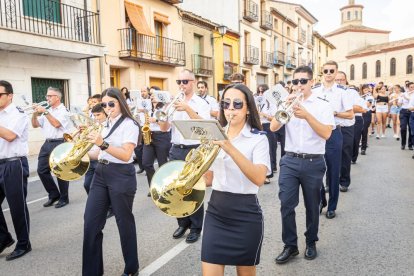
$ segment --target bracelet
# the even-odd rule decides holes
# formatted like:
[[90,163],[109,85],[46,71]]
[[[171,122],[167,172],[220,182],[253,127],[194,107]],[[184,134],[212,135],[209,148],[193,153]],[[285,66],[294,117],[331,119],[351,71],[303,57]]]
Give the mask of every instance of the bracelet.
[[102,141],[104,142],[99,146],[100,149],[104,151],[104,150],[108,149],[109,145],[106,141]]

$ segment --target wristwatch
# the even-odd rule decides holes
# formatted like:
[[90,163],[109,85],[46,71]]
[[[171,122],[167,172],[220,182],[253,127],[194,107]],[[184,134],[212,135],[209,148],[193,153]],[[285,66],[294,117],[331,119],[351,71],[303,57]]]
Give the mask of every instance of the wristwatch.
[[102,141],[104,142],[99,146],[100,149],[104,151],[104,150],[108,149],[109,145],[106,141]]
[[334,111],[334,116],[337,116],[338,112],[336,111]]
[[49,114],[49,111],[46,111],[42,114],[45,116]]

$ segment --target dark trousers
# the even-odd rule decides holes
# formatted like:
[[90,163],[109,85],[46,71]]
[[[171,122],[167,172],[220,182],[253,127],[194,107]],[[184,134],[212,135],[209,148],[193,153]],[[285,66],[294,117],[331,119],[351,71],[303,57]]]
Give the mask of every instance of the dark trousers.
[[54,199],[59,198],[63,201],[69,201],[68,194],[69,181],[67,181],[57,178],[59,189],[58,189],[54,180],[51,174],[49,163],[49,157],[54,148],[63,143],[58,141],[56,142],[45,142],[42,146],[38,158],[38,165],[37,172],[42,183],[45,189],[48,193],[49,199]]
[[[23,157],[18,160],[0,163],[0,205],[2,204],[5,198],[7,199],[17,239],[16,249],[26,249],[30,247],[29,232],[30,234],[30,221],[29,214],[26,202],[27,190],[27,179],[29,175],[29,171],[28,162],[26,157]],[[8,230],[8,229],[2,209],[0,207],[0,244],[7,243],[12,239],[12,237]]]
[[280,164],[279,187],[279,198],[281,202],[282,232],[282,239],[285,245],[297,247],[297,233],[295,217],[295,209],[299,202],[299,186],[301,186],[306,210],[306,230],[305,235],[307,244],[312,244],[318,241],[319,213],[320,191],[323,186],[323,179],[326,169],[325,161],[323,157],[312,159],[305,159],[288,156],[284,156],[281,160]]
[[364,123],[362,131],[361,140],[361,150],[366,150],[368,145],[368,136],[369,128],[371,124],[372,118],[372,111],[369,111],[363,114],[363,121]]
[[262,124],[263,130],[266,131],[266,135],[268,139],[269,147],[269,151],[271,164],[271,168],[272,170],[270,176],[273,176],[273,172],[276,168],[277,163],[276,158],[276,152],[277,144],[276,140],[275,133],[270,130],[270,123],[264,123],[266,124]]
[[364,120],[362,116],[355,116],[354,133],[353,147],[352,160],[354,163],[357,160],[359,152],[359,144],[361,140],[362,133],[364,125]]
[[158,166],[160,167],[168,161],[168,157],[171,146],[171,132],[152,132],[151,139],[152,137],[152,141],[150,145],[144,145],[143,150],[142,164],[147,176],[148,185],[150,185],[153,176],[155,172],[154,165],[155,157],[158,162]]
[[342,152],[341,166],[340,177],[340,185],[347,187],[349,186],[351,181],[350,176],[351,166],[351,162],[353,153],[354,137],[354,126],[350,126],[348,127],[341,127],[341,132],[343,137]]
[[326,142],[326,146],[325,159],[327,167],[326,176],[326,184],[329,188],[329,201],[327,202],[325,193],[325,189],[322,185],[321,194],[322,203],[328,203],[328,211],[335,211],[339,197],[339,182],[342,154],[342,149],[343,139],[342,134],[338,126],[332,133],[330,137]]
[[414,112],[411,112],[409,121],[409,125],[410,129],[411,139],[414,139]]
[[84,181],[84,185],[85,191],[89,194],[90,187],[92,182],[96,166],[97,166],[98,162],[97,160],[91,160],[90,163],[90,165],[85,175]]
[[96,168],[95,173],[86,204],[84,218],[83,262],[82,273],[85,276],[99,276],[103,275],[103,258],[102,247],[103,235],[102,231],[105,227],[107,212],[111,204],[117,223],[125,265],[124,272],[128,274],[137,272],[139,267],[138,261],[136,228],[134,217],[132,211],[137,185],[135,173],[135,169],[133,164],[120,164],[112,163],[105,165],[99,163]]
[[[400,119],[400,124],[401,142],[401,146],[405,147],[405,146],[407,143],[407,133],[408,135],[408,147],[412,147],[413,145],[413,137],[411,134],[412,130],[409,124],[410,117],[411,113],[408,109],[401,109],[399,117]],[[407,131],[407,126],[408,128],[408,134]]]
[[135,147],[134,152],[136,157],[135,158],[138,164],[139,169],[142,170],[143,168],[143,149],[144,145],[142,144],[140,144]]
[[[194,213],[191,215],[187,217],[181,218],[177,218],[178,224],[179,226],[184,227],[189,227],[191,232],[194,232],[201,233],[203,223],[204,215],[204,202],[199,209]],[[186,156],[189,152],[192,149],[183,149],[172,146],[169,153],[169,159],[172,160],[182,160],[184,161]]]
[[[279,130],[275,132],[275,139],[276,137],[275,146],[275,151],[277,152],[278,145],[278,141],[280,143],[281,151],[281,156],[282,158],[285,154],[285,126],[282,126]],[[277,166],[277,161],[276,163],[276,168]]]

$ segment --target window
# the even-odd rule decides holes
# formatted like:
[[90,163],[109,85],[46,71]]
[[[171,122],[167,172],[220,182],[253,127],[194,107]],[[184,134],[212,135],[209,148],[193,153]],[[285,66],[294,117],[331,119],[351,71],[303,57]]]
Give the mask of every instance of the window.
[[278,20],[276,19],[274,19],[274,25],[273,23],[274,30],[276,30],[277,32],[278,28]]
[[390,76],[395,76],[396,74],[396,59],[394,58],[393,57],[390,61]]
[[358,11],[355,11],[355,19],[358,19]]
[[413,59],[412,55],[408,55],[410,56],[407,56],[406,63],[406,74],[412,74],[413,72]]
[[120,70],[116,68],[110,68],[110,85],[111,87],[120,88]]
[[66,98],[67,98],[67,92],[68,88],[66,80],[58,79],[53,79],[35,78],[31,78],[32,94],[32,102],[34,103],[38,103],[46,100],[45,96],[49,87],[59,88],[62,92],[63,96],[62,97],[62,103],[64,103]]
[[290,27],[287,27],[287,37],[290,37]]
[[232,59],[232,47],[233,46],[224,44],[223,46],[224,54],[224,61],[230,61],[231,63]]
[[367,64],[365,61],[362,66],[362,79],[366,79],[367,77]]
[[350,80],[354,80],[355,78],[355,66],[352,64],[350,67]]
[[351,13],[349,10],[347,13],[347,20],[350,20],[351,18]]
[[378,59],[376,62],[375,69],[375,77],[377,78],[381,77],[381,63]]
[[35,17],[33,18],[41,19],[58,23],[61,23],[60,0],[23,0],[23,14],[26,16]]

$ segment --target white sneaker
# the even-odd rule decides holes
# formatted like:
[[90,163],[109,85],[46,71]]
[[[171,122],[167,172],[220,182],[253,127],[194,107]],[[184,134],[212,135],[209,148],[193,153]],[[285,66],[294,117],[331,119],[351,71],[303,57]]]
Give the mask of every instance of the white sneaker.
[[376,139],[380,139],[380,136],[378,135],[376,135]]
[[386,138],[385,134],[382,134],[381,138]]
[[398,138],[398,136],[399,135],[395,134],[394,133],[393,138]]

